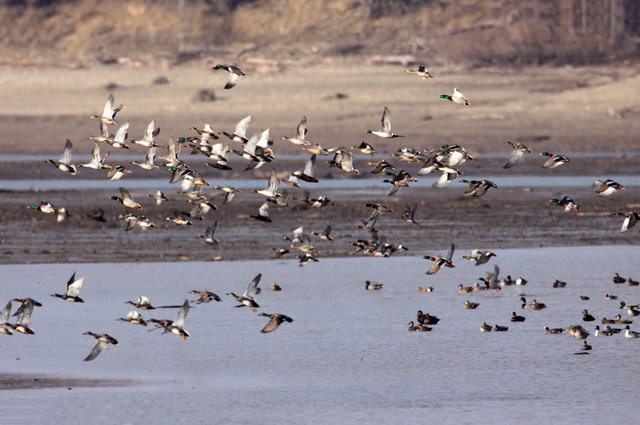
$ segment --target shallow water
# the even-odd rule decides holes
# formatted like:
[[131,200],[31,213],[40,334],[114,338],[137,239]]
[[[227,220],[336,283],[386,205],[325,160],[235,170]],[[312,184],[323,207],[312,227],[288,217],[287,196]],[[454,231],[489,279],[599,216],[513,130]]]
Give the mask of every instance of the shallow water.
[[[608,423],[613,416],[620,423],[635,423],[634,414],[622,414],[637,404],[636,383],[640,376],[640,340],[629,340],[620,335],[588,338],[593,349],[589,355],[574,355],[583,343],[567,335],[543,335],[543,326],[560,327],[581,323],[581,311],[586,308],[599,320],[584,326],[590,331],[601,318],[619,315],[618,301],[605,301],[605,293],[616,294],[630,305],[640,302],[640,288],[612,284],[612,273],[640,278],[639,247],[614,246],[499,250],[496,259],[479,267],[459,257],[465,252],[455,252],[455,269],[444,269],[432,276],[424,274],[429,264],[419,256],[392,258],[328,258],[302,268],[293,260],[217,262],[112,264],[1,265],[0,300],[30,296],[45,304],[33,312],[32,325],[37,335],[2,335],[1,373],[19,373],[63,377],[142,380],[143,384],[125,387],[22,390],[3,390],[3,421],[35,423],[120,423],[124,424],[223,423],[323,423],[342,424],[365,423],[404,424],[415,421],[445,424],[486,423]],[[146,294],[155,305],[180,304],[191,289],[207,289],[222,295],[224,302],[199,305],[190,311],[185,326],[192,336],[187,340],[114,320],[130,310],[123,302]],[[251,278],[261,271],[260,311],[285,313],[295,319],[268,335],[258,332],[268,320],[236,305],[224,292],[242,292]],[[495,260],[505,274],[529,278],[529,285],[460,295],[456,289],[458,283],[469,285],[492,268]],[[82,305],[48,297],[62,289],[72,271],[86,277]],[[109,347],[93,362],[82,362],[95,341],[81,333],[88,330],[109,333],[121,342],[117,347]],[[442,318],[431,333],[406,332],[418,308]],[[520,310],[520,293],[547,304],[543,311]],[[480,333],[481,322],[510,326],[507,333]],[[174,318],[175,310],[140,311],[147,318]],[[364,291],[363,280],[376,280],[385,284],[381,291]],[[480,303],[478,310],[462,309],[465,298]],[[509,322],[512,310],[527,317],[524,323]],[[551,288],[555,278],[569,282],[566,288]],[[282,293],[267,290],[273,280],[283,287]],[[417,286],[435,286],[432,293],[417,292]],[[96,411],[106,401],[117,410]],[[589,301],[579,301],[580,294],[592,297]]]

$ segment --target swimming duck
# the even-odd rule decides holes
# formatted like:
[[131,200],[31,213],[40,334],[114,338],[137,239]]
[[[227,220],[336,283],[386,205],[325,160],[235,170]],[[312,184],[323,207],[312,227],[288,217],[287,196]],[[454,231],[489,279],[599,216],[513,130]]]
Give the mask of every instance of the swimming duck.
[[410,321],[408,324],[408,331],[416,331],[420,332],[431,331],[433,328],[420,324],[419,325],[415,325],[413,321]]
[[464,179],[460,182],[468,184],[468,187],[463,194],[462,197],[480,197],[484,195],[491,188],[497,188],[498,186],[494,183],[488,180],[464,180]]
[[177,314],[175,319],[173,321],[169,320],[164,320],[150,319],[149,322],[156,324],[156,329],[160,327],[164,329],[163,333],[172,333],[181,336],[184,341],[191,335],[184,329],[184,324],[190,307],[188,299],[186,299]]
[[624,232],[635,226],[640,219],[640,214],[632,211],[628,211],[624,212],[617,212],[612,215],[623,216],[624,220],[620,232]]
[[418,289],[418,291],[422,292],[426,292],[429,293],[434,291],[434,287],[430,286],[431,287],[423,287],[419,286]]
[[577,339],[585,339],[589,336],[589,332],[581,328],[578,328],[573,331],[572,336],[573,336]]
[[585,321],[595,321],[595,317],[588,313],[588,310],[584,309],[582,313],[582,320]]
[[245,290],[242,296],[238,296],[232,292],[226,294],[237,300],[240,304],[234,307],[241,307],[246,306],[251,308],[254,313],[259,306],[255,299],[257,292],[257,287],[260,281],[262,274],[260,273],[254,277]]
[[270,288],[271,291],[280,291],[283,289],[275,282],[273,282]]
[[121,179],[122,178],[127,174],[131,173],[132,172],[124,167],[125,166],[119,165],[105,165],[104,168],[108,168],[110,170],[107,174],[107,178],[112,181],[116,181]]
[[508,161],[504,166],[505,169],[513,167],[525,154],[531,154],[533,151],[526,146],[520,143],[514,143],[507,141],[503,143],[511,146],[513,150],[510,157]]
[[434,78],[432,74],[430,72],[423,64],[419,64],[417,69],[407,69],[403,72],[408,73],[416,75],[423,78],[423,79]]
[[252,115],[248,115],[250,116],[245,117],[238,122],[235,127],[233,134],[228,133],[223,131],[222,133],[234,142],[239,143],[247,143],[248,139],[246,137],[246,131],[252,119]]
[[464,309],[476,309],[479,305],[479,303],[471,302],[469,300],[465,300],[464,303]]
[[526,303],[526,298],[521,296],[520,300],[522,303],[522,308],[530,308],[534,310],[540,310],[546,308],[546,306],[544,303],[540,303],[535,299],[532,300],[528,306]]
[[636,305],[628,305],[623,301],[621,301],[619,305],[620,307],[618,308],[623,309],[627,308],[626,309],[628,315],[634,317],[640,315],[640,310],[637,310],[640,306]]
[[[629,319],[622,319],[620,314],[619,314],[617,315],[616,315],[615,319],[613,322],[613,324],[632,324],[633,322],[633,320]],[[603,323],[604,325],[604,322]]]
[[582,295],[578,297],[580,298],[579,299],[582,301],[587,301],[591,299],[589,298],[591,297]]
[[474,291],[474,288],[471,286],[464,287],[463,284],[459,284],[458,287],[458,293],[462,293],[461,294],[465,293],[469,293]]
[[484,264],[489,261],[491,257],[497,256],[496,254],[490,251],[485,250],[473,249],[468,256],[462,256],[462,258],[470,261],[474,261],[476,266]]
[[101,157],[99,145],[95,142],[93,147],[91,155],[91,159],[89,163],[79,164],[79,167],[88,168],[98,170],[106,168],[104,162],[110,154],[108,151],[104,156]]
[[313,232],[312,234],[320,238],[321,239],[329,241],[333,241],[334,239],[330,235],[330,234],[332,230],[332,226],[328,224],[324,231],[320,233],[318,232]]
[[544,333],[547,334],[560,334],[565,330],[562,328],[553,328],[545,327],[544,329]]
[[55,293],[50,296],[57,297],[70,302],[77,302],[84,303],[83,299],[79,297],[79,291],[83,286],[85,279],[84,277],[80,278],[76,280],[75,277],[76,273],[74,272],[69,279],[66,284],[66,294],[59,294]]
[[564,208],[563,212],[567,213],[573,210],[577,212],[580,210],[580,206],[573,201],[570,197],[566,196],[563,197],[563,198],[559,200],[555,198],[552,199],[548,202],[559,206]]
[[562,288],[566,287],[567,283],[563,281],[557,279],[553,282],[552,286],[555,288]]
[[470,105],[470,104],[465,98],[463,94],[456,88],[454,88],[453,93],[452,95],[440,95],[440,98],[446,99],[451,101],[457,104],[464,105]]
[[43,305],[41,303],[33,299],[29,298],[17,299],[18,298],[10,300],[13,302],[20,302],[21,304],[13,315],[14,316],[18,316],[16,323],[12,325],[13,329],[21,333],[26,334],[35,334],[35,332],[30,326],[30,322],[34,307],[40,307]]
[[330,166],[338,168],[346,172],[353,173],[359,173],[359,171],[353,167],[353,158],[351,153],[344,147],[340,147],[335,150],[333,159],[327,162]]
[[493,331],[498,332],[504,332],[508,331],[508,326],[496,325],[498,324],[494,325]]
[[271,332],[275,330],[279,327],[281,323],[285,322],[285,321],[289,323],[294,322],[292,318],[286,315],[278,313],[273,314],[263,313],[258,314],[264,317],[269,317],[270,321],[267,324],[261,331],[261,333],[267,333]]
[[119,192],[120,190],[121,197],[114,196],[110,196],[109,199],[115,200],[119,202],[126,208],[130,208],[140,210],[142,209],[142,206],[134,201],[130,193],[127,189],[123,187],[119,187]]
[[451,242],[450,249],[444,257],[440,256],[431,256],[427,255],[423,256],[423,259],[427,259],[433,261],[433,266],[432,264],[431,268],[425,273],[430,275],[435,273],[440,270],[441,267],[444,266],[451,268],[456,267],[452,262],[452,256],[455,250],[455,245]]
[[114,97],[111,93],[106,102],[101,115],[91,115],[90,118],[100,120],[101,123],[113,125],[117,125],[119,123],[115,119],[117,113],[123,108],[122,104],[115,108],[113,107],[114,103]]
[[215,300],[217,302],[222,302],[222,299],[216,294],[212,292],[204,290],[192,290],[188,292],[199,296],[200,298],[198,300],[192,301],[198,304],[204,303],[208,303]]
[[484,321],[480,328],[480,331],[483,332],[491,332],[493,329],[493,327],[485,322]]
[[[148,124],[142,139],[140,140],[133,140],[132,143],[140,145],[148,148],[157,147],[159,146],[154,142],[154,138],[160,133],[160,128],[156,126],[155,120],[151,120]],[[214,135],[216,139],[218,137]]]
[[586,351],[592,350],[592,346],[588,344],[586,339],[585,339],[582,348],[581,346],[581,350]]
[[9,324],[9,319],[11,314],[12,302],[13,301],[9,301],[6,305],[0,312],[0,333],[9,335],[13,335],[13,331],[11,329],[11,324]]
[[128,312],[128,314],[123,318],[118,318],[117,321],[124,321],[128,322],[132,324],[137,324],[143,326],[147,326],[147,323],[143,318],[141,314],[134,310],[132,310]]
[[625,338],[638,338],[640,337],[640,333],[635,331],[631,331],[629,326],[628,324],[625,328]]
[[52,214],[56,213],[56,210],[54,206],[48,202],[44,200],[42,200],[39,205],[29,205],[27,208],[36,210],[46,214]]
[[519,278],[515,280],[515,285],[519,286],[523,286],[527,284],[528,282],[527,280],[521,277],[519,277]]
[[70,173],[72,175],[76,175],[76,166],[70,163],[71,160],[72,146],[71,140],[67,139],[62,153],[57,161],[50,159],[45,162],[49,163],[53,165],[61,171]]
[[626,282],[627,279],[622,277],[616,272],[613,276],[613,283],[617,284],[621,284]]
[[391,129],[390,112],[387,106],[385,106],[383,112],[381,120],[381,126],[382,124],[381,130],[368,130],[364,133],[368,134],[372,134],[382,138],[390,138],[405,137],[392,132]]
[[133,161],[132,162],[133,165],[136,165],[143,169],[148,170],[155,170],[159,169],[159,166],[154,165],[154,160],[156,156],[156,147],[152,147],[148,149],[148,150],[145,156],[145,160],[143,162]]
[[409,223],[414,224],[418,224],[414,217],[415,217],[415,213],[417,209],[418,204],[417,203],[412,207],[408,205],[405,205],[403,214],[401,218],[406,222]]
[[366,280],[365,283],[365,290],[377,290],[382,289],[383,285],[383,284],[375,282],[372,282],[368,280]]
[[599,325],[597,325],[594,330],[594,331],[593,335],[597,337],[600,336],[610,336],[614,335],[615,332],[611,331],[603,330],[600,329]]
[[223,89],[230,89],[234,87],[237,83],[241,76],[245,76],[245,73],[237,67],[232,65],[226,65],[218,64],[214,66],[211,69],[218,70],[222,69],[230,73],[227,81]]
[[82,333],[85,335],[89,335],[94,337],[97,341],[93,347],[91,351],[83,361],[89,361],[93,360],[106,348],[108,344],[118,345],[118,341],[114,338],[107,334],[103,333],[95,333],[89,331]]
[[628,278],[626,282],[626,286],[639,286],[640,284],[640,282],[632,279],[633,278]]
[[554,168],[559,166],[570,162],[569,158],[563,155],[546,152],[543,152],[538,155],[544,156],[549,158],[542,164],[542,168]]
[[429,314],[430,313],[424,313],[420,310],[419,309],[416,315],[418,323],[426,325],[436,325],[440,320],[441,319],[437,317]]
[[605,297],[606,300],[617,300],[618,298],[618,296],[616,295],[606,294]]
[[515,313],[517,312],[512,312],[511,321],[512,322],[523,322],[527,319],[523,316],[520,316]]
[[623,190],[625,188],[618,183],[610,179],[604,180],[594,180],[594,184],[599,186],[596,189],[597,195],[602,197],[610,195],[619,190]]

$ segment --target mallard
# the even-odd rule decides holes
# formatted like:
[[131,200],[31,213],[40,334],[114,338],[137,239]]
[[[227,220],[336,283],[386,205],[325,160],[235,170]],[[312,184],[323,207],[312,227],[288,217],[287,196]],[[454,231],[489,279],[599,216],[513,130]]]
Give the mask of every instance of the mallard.
[[215,231],[217,227],[217,222],[216,220],[213,224],[206,229],[205,233],[200,236],[206,243],[213,245],[218,245],[219,242],[214,236]]
[[17,299],[18,298],[10,300],[13,302],[20,302],[21,304],[13,315],[14,316],[18,316],[16,323],[12,325],[13,329],[21,333],[26,334],[35,334],[35,332],[30,326],[30,322],[34,307],[40,307],[43,305],[41,303],[33,299],[29,298]]
[[319,252],[313,247],[310,236],[305,233],[300,235],[299,239],[292,241],[288,248],[294,248],[299,250],[305,253],[313,253],[315,254]]
[[36,210],[46,214],[52,214],[56,213],[56,210],[54,206],[50,203],[44,200],[43,200],[37,205],[29,205],[27,208]]
[[632,331],[631,332],[630,327],[628,324],[625,328],[625,338],[639,338],[640,336],[640,332]]
[[140,210],[142,209],[142,206],[134,201],[130,193],[127,189],[123,187],[119,187],[119,192],[120,190],[121,197],[114,196],[110,196],[109,199],[115,200],[119,202],[126,208],[130,208]]
[[562,328],[553,328],[545,327],[544,329],[544,333],[547,334],[560,334],[565,330]]
[[167,147],[167,156],[160,156],[159,158],[167,161],[161,165],[171,168],[177,167],[181,161],[177,158],[183,144],[184,138],[180,138],[177,140],[173,138],[170,138]]
[[579,299],[582,301],[588,301],[591,299],[589,298],[591,297],[582,295],[578,297],[580,298]]
[[248,139],[246,137],[246,133],[248,126],[252,120],[252,116],[250,115],[237,122],[233,135],[223,131],[222,133],[226,136],[233,141],[237,143],[247,143]]
[[548,158],[542,165],[543,168],[554,168],[559,166],[570,162],[569,158],[563,155],[546,152],[543,152],[538,155],[548,157]]
[[595,317],[590,314],[589,314],[588,310],[584,309],[582,313],[582,320],[587,322],[588,321],[594,321],[596,320]]
[[622,319],[620,314],[617,314],[613,323],[616,324],[632,324],[633,322],[633,320],[629,319]]
[[71,217],[71,214],[63,207],[59,207],[56,211],[56,221],[59,223],[65,220],[66,218]]
[[440,98],[446,99],[451,101],[457,104],[464,105],[470,105],[470,104],[465,98],[463,94],[456,88],[453,89],[453,94],[451,95],[440,95]]
[[245,290],[242,296],[238,296],[232,292],[226,294],[237,300],[240,304],[234,307],[241,307],[246,306],[251,308],[254,313],[259,306],[255,299],[257,293],[258,287],[262,274],[260,273],[254,277]]
[[553,282],[552,287],[557,288],[562,288],[566,287],[567,283],[563,281],[557,279]]
[[274,198],[280,194],[276,193],[280,182],[276,175],[275,169],[272,169],[269,174],[267,184],[265,189],[259,190],[253,190],[253,192],[264,196],[268,198]]
[[388,138],[405,137],[392,132],[391,129],[390,112],[387,106],[385,106],[383,112],[381,120],[381,126],[382,124],[381,130],[368,130],[364,133],[368,134],[372,134],[382,138]]
[[377,290],[382,289],[383,285],[382,283],[374,282],[372,282],[368,280],[366,280],[364,284],[365,284],[365,290]]
[[368,219],[360,221],[362,224],[354,226],[357,229],[364,230],[371,233],[377,233],[377,230],[375,226],[379,217],[382,213],[380,210],[374,209]]
[[493,327],[485,322],[484,321],[480,328],[480,331],[483,332],[491,332],[493,329]]
[[418,223],[415,219],[415,213],[417,209],[418,204],[417,203],[412,207],[409,205],[405,205],[403,214],[401,218],[406,222],[409,223],[414,224],[418,224]]
[[45,161],[53,165],[61,171],[70,173],[72,175],[76,175],[76,166],[70,163],[71,160],[72,148],[73,147],[71,141],[67,139],[62,153],[57,161],[49,159]]
[[274,281],[270,287],[270,290],[273,291],[278,292],[276,291],[280,291],[283,289],[275,282]]
[[417,69],[407,69],[403,72],[408,73],[416,75],[423,78],[423,79],[434,78],[432,74],[430,72],[423,64],[419,64]]
[[626,282],[626,286],[640,286],[640,281],[633,280],[632,278],[628,278]]
[[640,306],[636,305],[627,305],[624,301],[620,301],[620,309],[626,309],[628,315],[634,317],[640,315],[640,310],[637,310]]
[[496,254],[490,251],[485,250],[473,249],[468,256],[462,256],[462,258],[470,261],[474,261],[476,266],[484,264],[489,261],[491,257],[497,256]]
[[619,273],[615,272],[613,276],[613,283],[616,284],[620,284],[625,283],[627,279],[623,277],[620,276]]
[[319,143],[315,142],[315,143],[301,147],[302,149],[307,151],[315,155],[327,155],[334,150],[332,149],[327,149],[321,146]]
[[440,270],[441,267],[444,266],[451,268],[456,267],[452,262],[452,256],[455,250],[455,245],[451,242],[449,250],[445,256],[432,256],[426,255],[422,258],[433,261],[433,266],[432,264],[431,268],[425,273],[430,275],[435,273]]
[[385,160],[384,159],[377,162],[368,162],[367,165],[373,165],[374,167],[371,171],[372,174],[378,174],[384,171],[391,170],[391,171],[396,169],[389,163]]
[[624,212],[617,212],[612,215],[623,216],[624,218],[620,232],[624,232],[635,226],[640,219],[640,215],[636,212],[632,211],[628,211]]
[[430,313],[424,313],[420,310],[419,309],[416,315],[418,323],[428,325],[436,325],[440,320],[441,319],[437,317],[429,314]]
[[97,341],[93,347],[91,351],[83,361],[89,361],[93,360],[106,348],[108,344],[118,345],[118,341],[116,339],[105,333],[95,333],[89,331],[82,333],[85,335],[89,335],[94,337]]
[[525,154],[531,154],[533,151],[526,146],[520,143],[514,143],[507,141],[503,143],[511,146],[513,150],[510,157],[508,161],[504,166],[505,169],[513,167]]
[[154,165],[154,160],[156,156],[156,147],[150,147],[145,155],[145,159],[142,163],[137,161],[132,161],[132,164],[138,166],[143,169],[148,170],[155,170],[159,169],[159,166]]
[[302,254],[301,254],[297,257],[299,261],[298,266],[302,267],[307,265],[310,262],[319,262],[318,258],[314,255],[315,254],[310,252],[306,252]]
[[458,293],[464,294],[462,293],[470,293],[474,291],[474,288],[471,286],[467,286],[466,288],[463,284],[459,284],[458,287]]
[[265,201],[259,208],[258,210],[258,214],[256,215],[250,215],[250,217],[263,222],[267,223],[271,223],[272,221],[269,217],[268,215],[269,203]]
[[191,335],[184,329],[184,324],[190,307],[188,299],[186,299],[177,314],[175,320],[172,321],[168,320],[164,320],[150,319],[149,322],[156,324],[156,329],[160,327],[164,329],[163,333],[172,333],[181,336],[183,341]]
[[387,206],[383,204],[369,202],[364,204],[365,207],[370,208],[371,208],[382,213],[392,213],[394,209],[392,209]]
[[592,346],[588,344],[586,339],[585,338],[582,348],[581,346],[581,350],[586,351],[588,351],[592,349]]
[[452,167],[446,166],[437,162],[436,167],[437,170],[441,171],[441,175],[437,181],[431,186],[434,188],[445,188],[446,184],[455,179],[462,174],[460,171]]
[[245,75],[245,73],[237,67],[232,65],[226,65],[218,64],[214,66],[211,69],[218,70],[222,69],[230,73],[227,81],[223,89],[230,89],[234,87],[237,83],[240,77]]
[[404,170],[401,170],[397,173],[393,173],[389,171],[384,172],[385,175],[393,177],[392,180],[386,179],[382,181],[394,185],[390,191],[387,196],[391,196],[395,194],[401,187],[409,187],[408,183],[413,182],[417,182],[417,179],[413,178],[409,173]]
[[479,305],[479,303],[471,302],[469,300],[465,300],[464,303],[464,309],[476,309]]
[[511,321],[512,322],[523,322],[527,319],[523,316],[520,316],[515,313],[517,312],[512,312]]
[[222,299],[216,294],[210,291],[202,290],[192,290],[188,292],[199,296],[199,300],[191,301],[199,304],[204,303],[208,303],[215,300],[217,302],[222,302]]
[[359,173],[359,171],[353,167],[353,158],[351,153],[344,147],[340,147],[335,150],[333,159],[327,162],[330,166],[338,168],[346,172],[353,173]]
[[434,291],[434,287],[433,286],[427,287],[423,287],[419,286],[418,289],[418,291],[422,292],[426,292],[429,293]]
[[304,115],[298,124],[296,129],[296,133],[294,137],[282,137],[282,140],[288,141],[294,144],[306,146],[310,145],[310,142],[306,141],[305,137],[307,132],[306,123],[307,125],[307,119]]
[[431,331],[433,328],[420,324],[419,325],[415,325],[413,321],[410,321],[408,324],[408,331],[416,331],[420,332]]
[[74,272],[69,279],[66,284],[66,290],[65,294],[59,294],[55,293],[50,296],[57,297],[70,302],[77,302],[84,303],[83,299],[79,297],[79,291],[83,286],[85,279],[84,277],[80,278],[76,280],[76,273]]
[[147,326],[147,323],[143,318],[141,314],[134,310],[132,310],[128,312],[128,314],[123,318],[118,318],[117,321],[124,321],[128,322],[132,324],[137,324],[143,326]]
[[521,296],[520,300],[522,303],[522,308],[529,308],[535,310],[540,310],[546,308],[546,306],[544,303],[540,303],[535,299],[532,300],[528,306],[526,303],[526,298]]
[[602,197],[610,195],[619,190],[623,190],[625,188],[618,183],[610,179],[604,180],[594,180],[594,184],[599,186],[595,189],[597,195]]
[[122,125],[118,129],[113,137],[109,137],[104,141],[114,148],[123,149],[129,149],[129,146],[125,143],[128,136],[129,123],[127,122]]
[[119,123],[115,119],[118,112],[122,109],[122,104],[115,108],[113,107],[114,103],[114,97],[111,93],[105,104],[103,111],[101,115],[91,115],[90,118],[97,119],[101,121],[102,123],[106,124],[115,125]]
[[580,206],[573,201],[570,197],[566,196],[565,195],[562,199],[558,199],[554,198],[549,201],[549,203],[555,204],[561,207],[563,207],[563,212],[567,213],[573,210],[577,212],[580,210]]
[[193,223],[189,220],[188,215],[188,213],[178,212],[180,211],[175,211],[173,216],[170,217],[166,217],[165,220],[170,221],[180,226],[189,225],[193,225]]
[[295,170],[292,174],[295,178],[311,183],[317,183],[318,179],[314,177],[314,173],[313,170],[315,166],[316,158],[316,154],[312,154],[308,161],[306,162],[303,170]]
[[607,294],[605,296],[606,301],[607,300],[617,300],[618,298],[618,296],[617,295]]
[[156,203],[156,206],[160,206],[164,201],[168,201],[170,200],[164,193],[159,190],[157,190],[155,194],[146,194],[145,196],[149,198],[155,199]]
[[464,179],[460,182],[468,184],[468,187],[463,194],[462,197],[480,197],[484,195],[491,188],[499,188],[496,184],[488,180],[464,180]]
[[154,138],[160,133],[160,128],[156,127],[155,120],[151,120],[148,124],[142,139],[140,140],[133,140],[132,143],[140,145],[146,147],[150,148],[155,147],[159,146],[154,142]]
[[278,313],[273,314],[263,313],[258,314],[264,317],[269,317],[270,321],[267,324],[261,331],[261,333],[267,333],[271,332],[275,330],[279,327],[281,323],[285,322],[285,321],[289,323],[294,322],[292,318],[286,315]]
[[498,332],[504,332],[508,331],[508,326],[504,326],[496,324],[497,325],[494,325],[493,331]]

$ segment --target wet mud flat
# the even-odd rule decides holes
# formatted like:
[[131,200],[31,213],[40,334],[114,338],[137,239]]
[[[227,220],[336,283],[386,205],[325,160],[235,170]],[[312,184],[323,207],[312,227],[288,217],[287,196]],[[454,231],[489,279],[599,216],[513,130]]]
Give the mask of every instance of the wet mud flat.
[[[131,189],[132,195],[144,208],[137,213],[147,217],[157,226],[146,231],[135,229],[125,232],[126,223],[116,217],[124,212],[119,203],[107,198],[118,194],[117,186],[127,187],[126,177],[107,188],[84,190],[16,191],[0,190],[0,263],[26,263],[218,260],[269,259],[273,248],[285,248],[290,243],[282,238],[289,235],[292,229],[302,225],[307,233],[321,232],[331,224],[333,242],[311,237],[319,258],[355,255],[353,241],[371,239],[373,234],[357,228],[373,211],[363,205],[368,202],[382,202],[394,211],[383,215],[377,221],[378,236],[393,244],[401,244],[408,249],[398,251],[394,255],[423,255],[428,252],[446,252],[450,242],[456,243],[458,249],[489,249],[557,246],[637,244],[636,228],[621,234],[622,217],[611,217],[612,212],[638,209],[638,189],[635,185],[606,198],[596,196],[593,187],[538,187],[534,186],[500,187],[479,198],[460,199],[466,185],[458,180],[452,181],[442,190],[428,186],[403,188],[394,196],[386,196],[391,186],[367,185],[369,179],[356,189],[335,185],[330,189],[314,189],[312,185],[294,189],[281,183],[279,190],[288,190],[288,207],[271,206],[269,210],[270,224],[249,217],[256,214],[265,198],[245,189],[229,203],[222,206],[222,192],[210,190],[205,193],[219,209],[206,215],[203,220],[192,220],[192,225],[179,226],[165,219],[192,208],[184,195],[178,195],[175,188],[165,192],[172,199],[159,206],[144,194],[155,193],[153,189]],[[38,204],[42,199],[66,208],[72,216],[58,224],[54,216],[27,209],[29,204]],[[617,165],[595,160],[584,160],[583,165],[570,169],[573,175],[614,172]],[[549,203],[551,198],[561,198],[567,194],[582,206],[581,212],[563,213],[561,208]],[[308,190],[311,198],[325,195],[332,202],[323,208],[312,208],[297,201]],[[469,172],[500,174],[502,160],[496,159]],[[206,244],[200,236],[217,220],[218,225],[215,236],[220,242],[216,245]],[[417,205],[416,224],[407,223],[400,218],[406,205]],[[97,209],[104,209],[106,222],[98,222],[86,217]],[[417,176],[421,180],[435,181],[437,175]],[[534,170],[535,164],[523,164],[522,170]],[[284,259],[301,253],[294,248]],[[213,176],[211,184],[224,184]],[[57,177],[60,173],[50,167]]]

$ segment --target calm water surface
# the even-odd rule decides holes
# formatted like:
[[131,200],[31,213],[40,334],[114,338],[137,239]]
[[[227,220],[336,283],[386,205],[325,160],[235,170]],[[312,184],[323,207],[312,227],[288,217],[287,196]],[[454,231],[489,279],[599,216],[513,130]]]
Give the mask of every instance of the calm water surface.
[[[133,379],[144,384],[125,387],[22,390],[3,390],[2,422],[11,423],[173,424],[178,423],[279,424],[405,424],[409,423],[466,424],[487,423],[568,424],[636,423],[640,361],[640,340],[626,340],[622,335],[588,338],[593,348],[589,355],[576,355],[583,343],[567,335],[543,335],[543,326],[560,327],[582,323],[591,332],[602,317],[628,316],[604,295],[614,293],[629,304],[640,303],[640,288],[612,284],[613,272],[640,279],[639,246],[503,249],[489,263],[478,267],[460,258],[466,252],[455,252],[455,269],[445,269],[432,276],[425,275],[429,264],[416,253],[415,257],[323,259],[300,269],[295,261],[248,261],[205,263],[1,265],[0,301],[29,296],[44,303],[33,314],[32,325],[37,335],[2,335],[0,373],[19,373],[60,377]],[[187,340],[114,320],[130,311],[124,302],[146,294],[155,305],[182,303],[190,289],[207,289],[222,295],[224,302],[199,305],[190,311],[185,326],[192,336]],[[269,335],[258,332],[268,320],[236,305],[226,292],[241,293],[256,273],[263,273],[259,311],[285,313],[295,319]],[[458,295],[457,283],[469,285],[498,263],[503,273],[528,278],[528,286]],[[61,291],[73,270],[87,279],[81,294],[86,303],[69,303],[48,296]],[[82,362],[95,341],[81,333],[88,330],[108,333],[120,340],[120,346],[107,348],[94,362]],[[407,322],[414,319],[418,308],[442,318],[431,333],[407,332]],[[548,305],[543,311],[520,310],[521,293]],[[481,322],[510,326],[507,333],[480,333]],[[144,318],[175,318],[175,310],[142,311]],[[365,291],[362,284],[367,278],[385,284],[381,291]],[[599,320],[588,325],[581,321],[581,311],[586,308]],[[509,322],[512,310],[527,317],[524,323]],[[464,299],[481,303],[477,310],[463,310]],[[566,289],[552,288],[555,278],[568,282]],[[284,289],[280,293],[267,290],[274,280]],[[417,292],[417,286],[434,286],[434,293]],[[590,301],[579,301],[580,294],[590,296]],[[640,330],[638,318],[631,329]],[[99,406],[114,406],[104,412]]]

